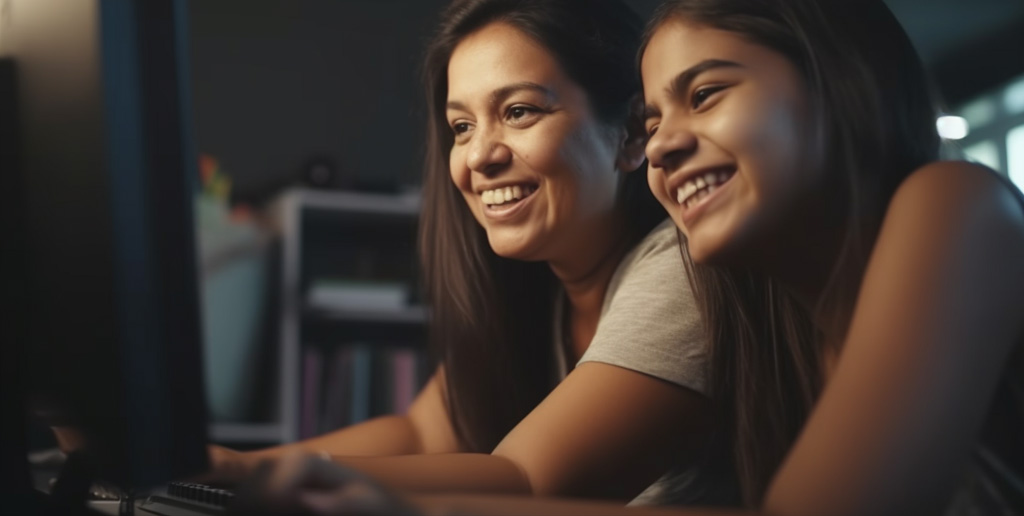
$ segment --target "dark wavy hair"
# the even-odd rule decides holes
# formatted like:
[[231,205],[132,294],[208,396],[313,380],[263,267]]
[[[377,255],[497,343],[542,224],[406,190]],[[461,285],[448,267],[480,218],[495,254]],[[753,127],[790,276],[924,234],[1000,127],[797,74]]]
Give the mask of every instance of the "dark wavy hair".
[[[557,281],[547,264],[512,260],[497,256],[450,177],[448,158],[454,139],[445,117],[448,61],[454,49],[465,37],[495,21],[508,24],[544,46],[554,57],[570,78],[584,90],[599,121],[611,125],[627,125],[633,103],[639,98],[639,80],[633,70],[633,61],[641,39],[643,24],[636,14],[619,0],[456,0],[442,13],[442,21],[426,51],[423,72],[428,117],[423,207],[420,222],[419,245],[427,298],[432,312],[428,340],[445,372],[444,392],[449,416],[464,450],[487,453],[550,392],[557,382],[553,341],[553,312]],[[621,176],[617,202],[626,224],[629,239],[636,242],[666,216],[647,188],[644,173],[626,173]]]
[[842,244],[824,293],[812,309],[800,304],[776,280],[753,270],[699,265],[686,258],[690,280],[710,336],[710,395],[715,399],[720,423],[731,445],[733,460],[747,506],[758,506],[771,479],[804,424],[824,383],[823,358],[828,347],[838,347],[846,332],[863,271],[887,205],[898,185],[916,168],[939,157],[939,140],[935,128],[936,102],[923,65],[901,26],[881,0],[669,0],[660,6],[648,26],[640,53],[658,28],[673,18],[730,32],[783,54],[798,67],[808,91],[825,168],[831,175],[831,206],[839,215]]

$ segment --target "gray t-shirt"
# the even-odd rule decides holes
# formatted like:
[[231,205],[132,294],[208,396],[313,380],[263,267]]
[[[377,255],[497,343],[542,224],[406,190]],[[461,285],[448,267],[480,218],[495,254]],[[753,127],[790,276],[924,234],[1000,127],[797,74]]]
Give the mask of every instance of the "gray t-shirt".
[[[694,301],[682,257],[676,228],[669,219],[654,229],[622,259],[612,277],[605,295],[601,315],[594,338],[578,363],[600,362],[640,372],[702,393],[706,391],[707,350],[701,320]],[[702,503],[719,503],[720,482],[710,478],[695,464],[682,464],[664,475],[632,501],[629,505],[656,505]],[[556,353],[562,376],[566,375],[564,342],[561,325],[564,299],[560,296],[556,311]]]

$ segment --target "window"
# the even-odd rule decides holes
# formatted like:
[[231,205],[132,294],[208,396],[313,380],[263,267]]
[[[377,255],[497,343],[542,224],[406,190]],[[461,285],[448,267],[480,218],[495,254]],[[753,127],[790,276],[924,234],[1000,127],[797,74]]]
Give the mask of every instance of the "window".
[[968,134],[962,139],[955,142],[962,150],[962,156],[969,160],[983,164],[1009,176],[1016,185],[1024,191],[1024,77],[1020,77],[1008,84],[971,100],[952,112],[966,119],[969,126]]
[[1011,180],[1020,188],[1024,191],[1024,123],[1012,129],[1008,132],[1006,140],[1007,154],[1007,172]]

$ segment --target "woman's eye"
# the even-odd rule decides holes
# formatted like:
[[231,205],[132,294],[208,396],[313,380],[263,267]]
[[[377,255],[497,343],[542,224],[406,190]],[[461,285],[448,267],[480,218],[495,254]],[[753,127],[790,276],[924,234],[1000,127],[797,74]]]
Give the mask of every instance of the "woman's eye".
[[651,125],[646,131],[648,138],[652,136],[657,132],[658,126],[659,125]]
[[707,99],[717,92],[722,90],[725,86],[710,86],[708,87],[700,88],[693,93],[691,101],[692,108],[696,109],[702,106]]
[[506,120],[514,124],[521,125],[533,120],[534,116],[538,114],[538,110],[530,106],[518,105],[508,108],[506,114]]
[[452,125],[452,131],[457,135],[459,135],[469,131],[469,124],[464,122],[460,122]]

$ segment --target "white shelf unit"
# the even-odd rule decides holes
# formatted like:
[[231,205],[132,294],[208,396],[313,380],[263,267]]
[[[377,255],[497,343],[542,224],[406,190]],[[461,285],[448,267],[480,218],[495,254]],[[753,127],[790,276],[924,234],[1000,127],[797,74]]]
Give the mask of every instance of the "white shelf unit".
[[[276,423],[245,428],[222,428],[239,436],[248,431],[255,438],[274,436],[273,442],[293,442],[299,438],[299,424],[301,357],[305,329],[311,325],[330,326],[358,324],[382,326],[421,326],[426,322],[427,312],[423,307],[411,306],[394,310],[329,310],[309,308],[305,301],[305,284],[308,280],[307,271],[303,270],[305,252],[311,235],[307,235],[314,217],[326,218],[320,225],[330,228],[333,221],[347,220],[346,224],[373,224],[386,219],[396,227],[407,226],[413,235],[420,208],[420,195],[413,193],[395,195],[302,189],[286,191],[275,203],[272,216],[280,225],[279,229],[282,239],[280,310],[277,418]],[[409,242],[409,248],[414,250],[414,242]],[[410,263],[414,263],[415,257],[409,256]]]

